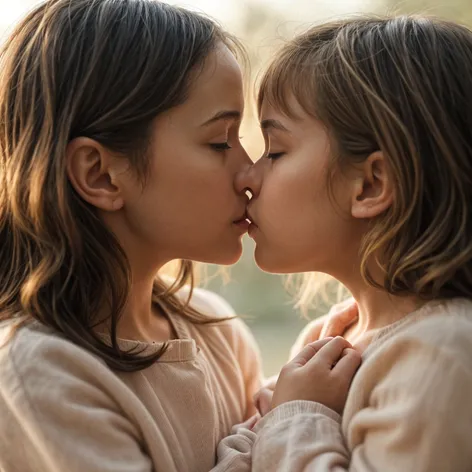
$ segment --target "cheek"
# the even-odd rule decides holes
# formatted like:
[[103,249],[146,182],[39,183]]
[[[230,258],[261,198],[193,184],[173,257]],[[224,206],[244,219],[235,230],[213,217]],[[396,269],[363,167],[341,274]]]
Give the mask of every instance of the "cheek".
[[256,237],[256,261],[263,270],[282,273],[308,271],[323,266],[322,259],[329,258],[333,248],[337,245],[337,234],[341,232],[340,217],[327,192],[325,175],[322,169],[311,168],[294,171],[278,172],[274,168],[272,175],[268,175],[258,200],[258,208],[260,220],[260,232]]
[[172,154],[168,153],[166,158],[158,161],[154,172],[155,178],[155,201],[163,207],[175,212],[174,217],[179,219],[179,212],[192,213],[186,217],[196,214],[202,214],[228,199],[232,191],[233,186],[230,172],[225,167],[224,156],[213,153],[202,146],[188,144],[175,150]]
[[[161,159],[156,164],[140,199],[134,206],[136,213],[136,224],[140,224],[142,232],[147,239],[162,247],[172,246],[178,249],[192,246],[196,250],[205,246],[213,247],[221,241],[224,245],[227,239],[232,237],[231,228],[232,216],[244,211],[244,206],[234,191],[233,174],[225,164],[224,156],[214,155],[190,145],[187,149],[181,148],[178,153],[168,154],[165,160]],[[191,256],[198,258],[198,253]]]
[[295,234],[299,239],[311,231],[313,220],[317,219],[323,211],[326,199],[324,190],[322,170],[316,168],[304,166],[295,166],[279,162],[286,165],[275,165],[268,173],[263,183],[260,198],[261,210],[264,227],[275,239],[284,239],[286,235],[290,235],[292,241]]

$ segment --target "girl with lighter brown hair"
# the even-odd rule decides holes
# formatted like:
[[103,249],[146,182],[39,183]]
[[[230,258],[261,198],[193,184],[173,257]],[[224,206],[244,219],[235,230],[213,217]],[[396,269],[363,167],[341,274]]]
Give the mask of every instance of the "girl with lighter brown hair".
[[272,410],[246,435],[252,444],[252,471],[316,472],[339,471],[463,472],[472,470],[472,427],[472,253],[472,31],[452,22],[419,17],[364,18],[337,21],[312,28],[288,43],[276,57],[262,79],[259,95],[260,120],[266,143],[266,154],[247,172],[238,176],[238,188],[253,191],[247,214],[252,222],[248,232],[256,241],[255,258],[262,270],[281,273],[317,271],[333,275],[351,291],[359,306],[359,320],[339,338],[311,343],[281,371],[272,400]]

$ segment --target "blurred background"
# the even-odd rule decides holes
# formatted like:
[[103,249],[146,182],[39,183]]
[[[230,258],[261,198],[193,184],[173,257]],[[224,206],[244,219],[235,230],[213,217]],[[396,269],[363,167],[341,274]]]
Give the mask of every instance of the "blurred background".
[[[243,40],[248,48],[251,64],[249,74],[252,83],[281,42],[312,24],[348,14],[365,13],[425,13],[444,17],[472,25],[472,4],[471,0],[371,0],[173,0],[167,2],[203,12],[215,18],[229,30]],[[295,307],[293,293],[285,288],[285,277],[262,273],[253,262],[253,245],[251,239],[244,237],[245,251],[240,261],[222,274],[218,267],[208,266],[203,268],[207,276],[206,286],[224,296],[244,318],[251,328],[261,348],[266,376],[276,373],[287,359],[289,350],[301,328],[307,323],[307,318],[312,319],[326,312],[331,302],[336,301],[337,289],[327,290],[328,296],[320,297],[304,317]],[[36,4],[37,0],[0,0],[0,33],[2,40],[18,19]],[[260,157],[263,147],[251,102],[249,104],[242,132],[244,144],[254,159]],[[248,85],[249,98],[253,96],[254,87]]]

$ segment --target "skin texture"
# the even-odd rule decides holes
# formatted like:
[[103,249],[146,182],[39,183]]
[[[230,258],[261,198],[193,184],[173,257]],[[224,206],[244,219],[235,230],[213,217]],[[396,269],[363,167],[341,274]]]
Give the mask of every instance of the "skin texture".
[[152,126],[152,134],[148,149],[149,168],[144,182],[140,179],[127,158],[115,155],[96,142],[87,138],[78,138],[71,142],[68,149],[68,172],[71,183],[83,199],[97,208],[100,216],[119,240],[130,262],[133,280],[132,291],[121,322],[119,334],[125,337],[146,340],[165,340],[172,336],[168,321],[152,307],[151,298],[154,275],[164,264],[174,259],[185,259],[222,264],[232,264],[238,260],[242,251],[241,239],[248,225],[235,223],[244,218],[248,196],[235,187],[235,175],[250,167],[251,161],[239,142],[239,128],[244,108],[242,78],[238,63],[227,48],[220,46],[206,58],[203,68],[194,72],[186,102],[158,116]]
[[[321,122],[305,112],[292,95],[287,98],[293,116],[288,116],[268,102],[263,102],[260,115],[261,126],[266,145],[265,153],[252,167],[238,176],[237,185],[250,190],[253,196],[248,206],[248,217],[252,222],[248,233],[256,241],[255,258],[260,268],[268,272],[287,273],[314,271],[327,273],[342,282],[353,295],[358,307],[358,317],[333,334],[346,336],[346,345],[335,338],[327,343],[323,352],[330,351],[331,357],[338,356],[329,367],[321,349],[311,349],[303,354],[304,364],[291,361],[280,375],[272,398],[273,383],[257,397],[261,413],[267,412],[269,399],[274,406],[286,401],[302,399],[322,402],[338,411],[342,411],[350,382],[359,365],[359,355],[377,330],[402,318],[418,307],[416,300],[395,298],[368,285],[361,276],[359,253],[363,237],[372,219],[388,209],[394,200],[393,185],[386,160],[380,151],[374,152],[362,162],[341,167],[336,160],[337,145],[327,127]],[[312,327],[313,333],[307,332],[305,344],[321,339],[321,332]],[[310,388],[306,386],[319,384],[322,378],[323,388]],[[327,404],[328,398],[337,398],[335,405]],[[382,276],[374,265],[371,270],[374,275]],[[352,345],[358,349],[356,354],[352,349]]]
[[254,224],[250,229],[250,235],[256,240],[255,259],[260,268],[268,272],[287,273],[309,270],[328,270],[337,254],[354,249],[353,234],[359,231],[346,209],[349,203],[350,194],[346,185],[346,178],[340,176],[336,199],[339,205],[335,207],[326,187],[328,165],[331,154],[331,145],[327,130],[322,124],[307,116],[300,120],[292,120],[278,112],[268,104],[264,104],[261,113],[261,124],[266,144],[266,153],[254,166],[245,183],[255,193],[247,211]]

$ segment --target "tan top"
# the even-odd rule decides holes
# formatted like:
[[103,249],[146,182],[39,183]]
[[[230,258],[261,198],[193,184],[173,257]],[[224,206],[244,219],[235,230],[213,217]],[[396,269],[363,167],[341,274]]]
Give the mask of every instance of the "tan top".
[[[233,424],[241,422],[253,412],[252,396],[259,387],[261,378],[259,356],[253,339],[245,325],[237,319],[214,325],[195,325],[179,315],[170,315],[179,339],[171,341],[169,350],[152,367],[133,373],[113,372],[99,359],[37,323],[21,329],[0,351],[0,471],[5,472],[207,472],[215,466],[215,453],[218,442],[229,433]],[[225,317],[234,313],[220,297],[206,291],[196,290],[191,304],[202,312]],[[230,451],[215,470],[230,470],[227,465],[233,461]],[[141,344],[150,353],[160,348],[162,344]],[[0,329],[0,342],[10,328],[5,323]],[[134,346],[137,342],[121,340],[122,348]]]
[[[219,447],[220,458],[227,457],[229,449],[241,455],[239,467],[231,470],[265,472],[340,472],[344,471],[369,472],[471,472],[472,465],[472,300],[457,300],[441,303],[431,303],[379,332],[363,355],[363,362],[352,383],[342,418],[333,411],[317,403],[300,401],[287,403],[275,409],[263,418],[252,431],[240,427],[238,433],[223,440]],[[252,453],[252,470],[246,458]]]

